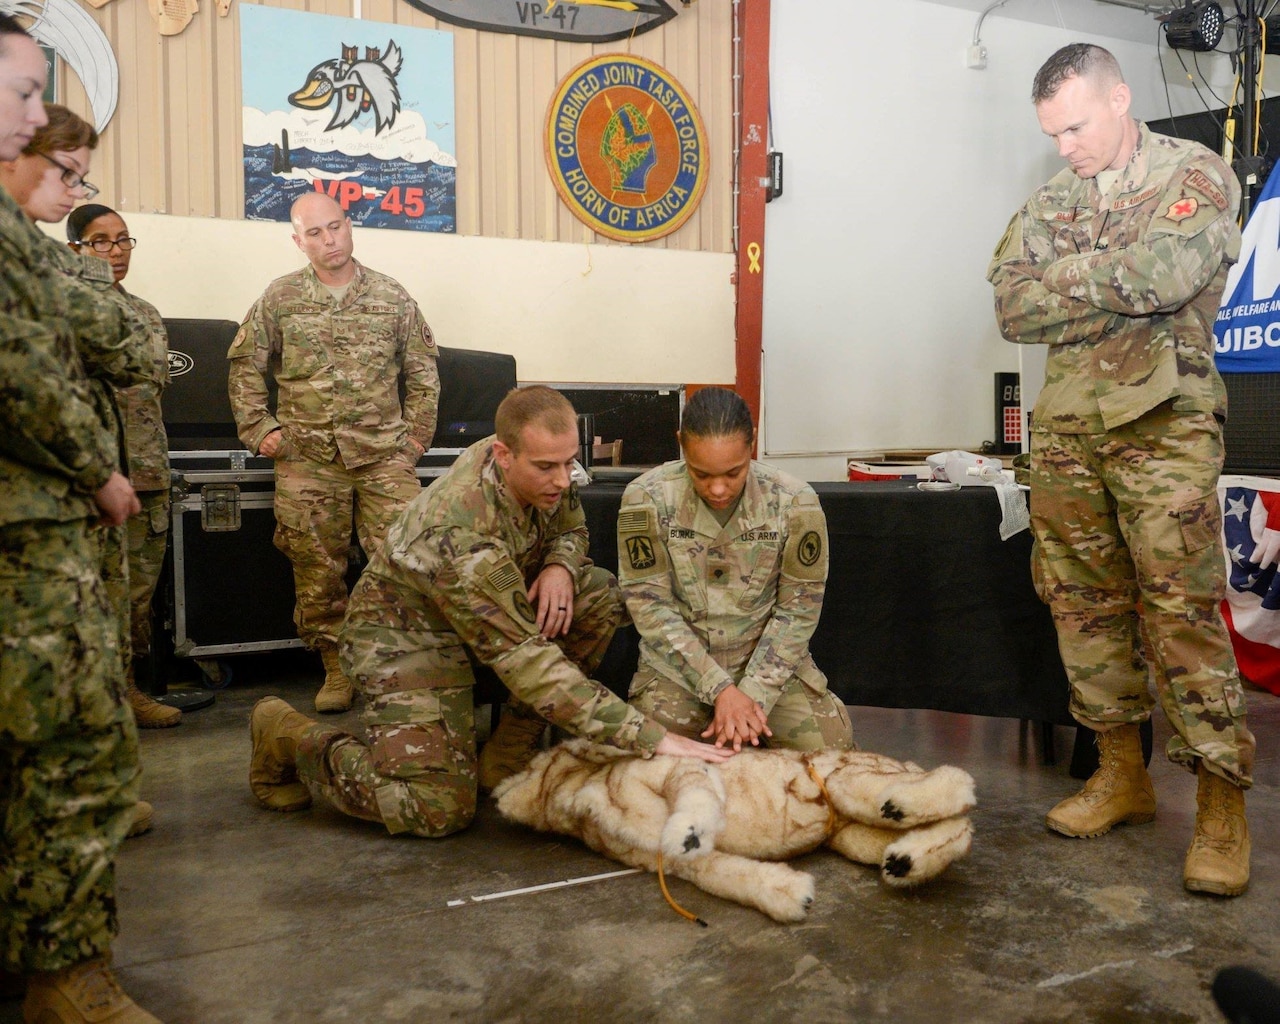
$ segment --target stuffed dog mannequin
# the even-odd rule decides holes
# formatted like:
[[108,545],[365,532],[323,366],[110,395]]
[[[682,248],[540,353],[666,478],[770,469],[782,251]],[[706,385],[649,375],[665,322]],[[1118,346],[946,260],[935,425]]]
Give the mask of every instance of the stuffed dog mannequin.
[[882,879],[891,886],[913,886],[934,877],[969,850],[972,830],[966,814],[975,804],[973,779],[961,769],[945,765],[927,773],[916,765],[861,751],[798,752],[782,750],[748,750],[717,766],[689,758],[658,756],[646,760],[575,738],[538,754],[527,769],[501,783],[492,793],[503,816],[539,830],[575,836],[592,849],[625,864],[651,871],[663,868],[713,894],[750,906],[781,922],[802,921],[814,895],[812,876],[775,861],[804,854],[825,844],[851,860],[879,867]]

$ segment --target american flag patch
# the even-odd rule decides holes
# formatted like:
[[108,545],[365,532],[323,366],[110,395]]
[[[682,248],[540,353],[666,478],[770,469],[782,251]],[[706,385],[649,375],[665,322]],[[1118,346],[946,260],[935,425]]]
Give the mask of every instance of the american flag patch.
[[491,585],[498,591],[505,591],[513,588],[522,582],[522,576],[511,562],[504,562],[489,572],[486,578]]
[[642,509],[627,509],[619,512],[617,523],[618,531],[622,533],[633,533],[642,532],[648,528],[648,513]]

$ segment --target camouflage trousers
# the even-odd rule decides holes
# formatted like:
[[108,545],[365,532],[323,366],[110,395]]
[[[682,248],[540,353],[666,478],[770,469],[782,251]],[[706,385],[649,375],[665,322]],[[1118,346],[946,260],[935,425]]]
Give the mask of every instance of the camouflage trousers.
[[[383,824],[391,834],[409,833],[426,837],[441,837],[465,828],[475,816],[478,789],[474,699],[473,655],[457,634],[445,628],[427,633],[406,631],[380,620],[367,620],[353,614],[342,629],[343,667],[366,699],[362,718],[368,737],[367,744],[348,734],[314,728],[297,750],[298,774],[309,787],[347,815]],[[553,641],[589,677],[603,660],[619,618],[622,603],[614,576],[596,566],[578,575],[573,622],[568,634]]]
[[[851,721],[844,703],[827,689],[815,690],[796,675],[792,675],[766,719],[773,736],[762,740],[762,745],[773,748],[809,751],[827,749],[855,749]],[[677,734],[697,740],[713,720],[715,707],[704,703],[689,688],[642,667],[631,681],[627,703]]]
[[398,453],[389,459],[348,471],[338,457],[328,465],[295,457],[275,462],[275,545],[292,563],[295,585],[295,622],[299,637],[312,649],[336,648],[338,631],[346,611],[348,596],[346,576],[350,555],[353,520],[360,545],[371,559],[393,520],[422,490],[409,459]]
[[170,495],[168,490],[138,492],[143,511],[126,522],[127,546],[127,564],[130,617],[131,652],[133,657],[143,657],[150,652],[152,636],[152,601],[161,573],[167,545],[170,515]]
[[117,644],[123,664],[127,667],[131,662],[129,580],[125,526],[116,527],[97,525],[92,528],[92,537],[97,543],[100,574],[112,613],[112,622],[117,631]]
[[1149,679],[1175,732],[1166,749],[1170,759],[1194,770],[1197,760],[1229,780],[1249,786],[1256,743],[1245,722],[1245,701],[1233,652],[1219,608],[1226,584],[1217,487],[1222,461],[1221,430],[1212,415],[1175,414],[1167,402],[1133,422],[1101,434],[1032,434],[1031,510],[1035,542],[1033,572],[1040,595],[1051,609],[1071,690],[1070,711],[1080,723],[1095,729],[1146,720],[1154,706]]
[[133,819],[138,787],[138,744],[133,715],[123,697],[123,674],[116,629],[99,575],[100,549],[86,521],[64,523],[26,522],[0,528],[0,968],[13,973],[56,970],[108,952],[117,929],[113,868],[117,851]]

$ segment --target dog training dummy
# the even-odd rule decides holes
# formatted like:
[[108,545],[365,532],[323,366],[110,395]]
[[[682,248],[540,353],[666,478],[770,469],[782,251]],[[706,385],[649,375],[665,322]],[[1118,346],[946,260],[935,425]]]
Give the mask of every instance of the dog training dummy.
[[860,751],[797,752],[782,750],[750,750],[716,766],[693,759],[664,756],[643,759],[581,740],[571,740],[538,754],[526,770],[504,781],[493,791],[502,815],[537,829],[576,837],[594,850],[627,865],[653,871],[662,868],[712,894],[750,906],[783,923],[802,920],[814,897],[813,877],[776,861],[804,854],[825,844],[854,862],[877,866],[884,881],[893,886],[912,886],[931,879],[968,852],[973,831],[965,815],[975,804],[973,779],[961,769],[946,765],[928,772],[911,763]]

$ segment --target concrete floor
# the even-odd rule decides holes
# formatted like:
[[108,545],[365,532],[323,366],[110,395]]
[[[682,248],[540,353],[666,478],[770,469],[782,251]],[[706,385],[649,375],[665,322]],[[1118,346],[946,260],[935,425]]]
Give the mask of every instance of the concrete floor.
[[[1241,963],[1280,975],[1280,760],[1280,698],[1250,689],[1250,724],[1259,738],[1257,784],[1247,799],[1254,847],[1252,889],[1234,901],[1191,895],[1181,886],[1181,866],[1194,818],[1194,777],[1169,765],[1161,753],[1169,729],[1158,720],[1152,770],[1161,807],[1156,821],[1093,840],[1066,840],[1043,828],[1044,810],[1080,786],[1067,772],[1073,731],[1056,729],[1057,766],[1041,764],[1039,731],[1014,721],[918,711],[851,708],[860,745],[931,767],[947,761],[968,769],[979,783],[973,852],[936,882],[910,893],[885,888],[871,871],[821,851],[798,861],[816,877],[817,899],[806,923],[787,927],[673,879],[673,896],[711,924],[704,930],[677,917],[664,903],[654,876],[632,875],[493,901],[471,902],[470,897],[619,869],[580,845],[507,824],[486,804],[471,829],[447,840],[397,839],[322,806],[287,816],[260,810],[247,788],[249,710],[259,697],[274,692],[305,709],[321,678],[318,663],[292,652],[238,659],[234,684],[176,729],[143,733],[144,794],[157,808],[154,832],[126,843],[119,862],[120,936],[115,964],[128,991],[167,1024],[324,1024],[328,1022],[714,1022],[731,1020],[829,1022],[1221,1022],[1208,990],[1219,967]],[[19,1020],[15,1004],[5,1005],[0,1022]],[[357,728],[355,712],[339,719]]]

